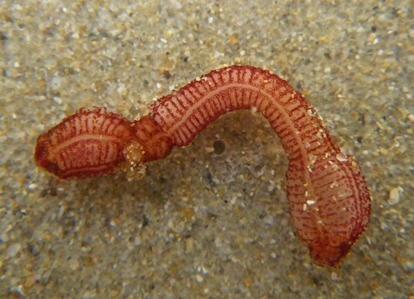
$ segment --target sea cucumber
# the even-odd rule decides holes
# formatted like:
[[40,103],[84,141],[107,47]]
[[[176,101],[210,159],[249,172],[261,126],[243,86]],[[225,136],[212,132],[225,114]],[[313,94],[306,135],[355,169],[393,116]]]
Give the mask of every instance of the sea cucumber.
[[158,100],[149,107],[150,113],[138,120],[130,121],[117,114],[107,112],[105,108],[84,109],[63,120],[60,124],[39,136],[35,151],[35,160],[38,166],[63,179],[72,179],[101,176],[113,173],[121,169],[142,177],[144,163],[164,158],[170,153],[173,147],[187,145],[209,124],[222,115],[234,110],[251,109],[263,115],[281,140],[289,162],[287,174],[287,190],[291,216],[299,239],[309,248],[311,257],[320,266],[338,267],[368,225],[371,207],[371,197],[364,177],[359,166],[352,156],[345,155],[334,142],[314,108],[310,106],[303,96],[285,81],[268,71],[248,66],[232,66],[210,72],[180,89]]

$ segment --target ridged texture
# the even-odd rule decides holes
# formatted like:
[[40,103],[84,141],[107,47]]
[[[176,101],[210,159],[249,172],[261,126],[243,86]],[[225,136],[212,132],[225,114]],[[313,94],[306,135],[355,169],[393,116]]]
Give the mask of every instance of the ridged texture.
[[152,161],[164,158],[169,155],[173,147],[173,143],[170,137],[166,136],[160,126],[154,123],[154,122],[148,115],[143,117],[138,120],[133,122],[133,129],[134,133],[133,140],[142,146],[143,150],[142,152],[142,156],[138,162],[136,163],[140,163]]
[[212,72],[189,84],[178,91],[159,100],[151,106],[151,114],[154,120],[173,141],[176,146],[184,146],[190,143],[195,136],[218,117],[230,111],[242,109],[253,109],[262,114],[268,121],[281,140],[289,161],[289,167],[287,173],[287,189],[291,215],[299,238],[309,247],[312,258],[319,265],[336,267],[349,252],[360,235],[366,228],[370,214],[371,201],[369,192],[359,167],[352,157],[344,155],[334,143],[329,133],[323,126],[317,113],[306,101],[303,95],[293,89],[287,82],[268,72],[257,68],[233,66]]
[[35,152],[35,160],[38,165],[61,178],[66,179],[99,176],[115,172],[119,168],[126,169],[132,173],[138,172],[140,177],[143,171],[143,163],[166,157],[174,146],[186,146],[209,124],[222,115],[235,110],[250,109],[262,114],[268,121],[281,140],[289,161],[287,175],[287,191],[293,223],[296,228],[298,237],[308,246],[312,258],[318,265],[337,267],[366,228],[369,220],[371,204],[370,194],[360,168],[351,156],[345,156],[332,140],[328,131],[324,128],[318,115],[299,92],[295,91],[288,83],[267,71],[247,66],[234,66],[211,72],[179,90],[161,99],[150,106],[150,114],[131,123],[119,115],[109,113],[103,108],[90,111],[83,109],[43,135],[39,137]]
[[75,114],[65,119],[57,126],[53,128],[46,133],[39,136],[35,151],[35,158],[37,165],[45,169],[60,178],[65,179],[73,179],[107,175],[115,172],[121,163],[125,161],[122,151],[125,146],[131,139],[133,134],[130,122],[121,116],[113,113],[107,113],[105,108],[96,108],[92,110],[82,109]]

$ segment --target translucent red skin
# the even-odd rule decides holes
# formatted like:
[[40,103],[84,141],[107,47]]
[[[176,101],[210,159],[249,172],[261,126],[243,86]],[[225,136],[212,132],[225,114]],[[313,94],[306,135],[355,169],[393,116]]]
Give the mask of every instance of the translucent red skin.
[[[83,108],[73,115],[66,118],[58,125],[38,137],[34,156],[37,165],[58,177],[67,180],[101,176],[111,174],[117,171],[125,160],[123,155],[122,150],[131,139],[134,133],[132,129],[131,122],[118,114],[111,113],[107,113],[105,108],[96,108],[92,110],[88,110]],[[111,154],[106,151],[112,147]]]
[[227,112],[243,109],[255,109],[265,117],[281,140],[289,161],[289,168],[287,172],[287,189],[291,215],[298,236],[309,248],[311,257],[317,265],[338,267],[368,225],[371,207],[371,197],[360,168],[352,157],[343,155],[330,136],[317,114],[300,93],[296,91],[285,81],[267,71],[247,66],[233,66],[215,71],[192,82],[178,91],[164,97],[150,106],[150,114],[138,120],[131,122],[119,115],[106,112],[105,108],[96,108],[91,111],[84,109],[67,118],[60,124],[39,137],[35,152],[35,160],[37,165],[63,179],[71,179],[93,177],[111,174],[120,169],[133,169],[138,165],[166,157],[174,146],[186,146],[210,123]]

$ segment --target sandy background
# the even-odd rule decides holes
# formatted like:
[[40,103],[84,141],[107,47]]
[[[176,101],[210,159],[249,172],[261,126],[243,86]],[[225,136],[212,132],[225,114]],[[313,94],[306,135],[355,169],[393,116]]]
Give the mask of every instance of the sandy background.
[[[138,1],[116,1],[115,5],[100,1],[8,1],[0,3],[0,66],[1,70],[0,117],[0,257],[0,298],[414,298],[413,190],[414,56],[414,5],[412,1]],[[213,69],[234,63],[254,65],[276,72],[303,93],[318,110],[340,146],[359,161],[367,178],[374,200],[370,226],[339,270],[320,268],[313,264],[306,249],[295,236],[290,221],[285,191],[286,158],[278,140],[262,118],[249,112],[228,115],[212,125],[185,149],[175,149],[169,158],[149,165],[148,174],[142,181],[129,182],[122,176],[62,183],[55,187],[55,179],[35,167],[32,156],[37,136],[82,107],[104,106],[131,119],[147,113],[147,103]],[[213,143],[219,138],[227,147],[221,156],[214,152]]]

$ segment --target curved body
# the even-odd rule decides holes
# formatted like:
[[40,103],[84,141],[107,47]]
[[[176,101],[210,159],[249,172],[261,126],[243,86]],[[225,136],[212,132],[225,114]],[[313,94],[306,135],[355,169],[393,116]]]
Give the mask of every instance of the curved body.
[[[345,156],[333,141],[316,112],[299,92],[295,91],[288,83],[277,76],[261,69],[247,66],[233,66],[212,72],[155,102],[150,108],[150,114],[132,123],[118,115],[101,110],[101,116],[92,115],[96,125],[92,128],[81,130],[77,128],[77,123],[88,125],[88,121],[76,121],[77,117],[85,119],[85,109],[66,119],[59,125],[39,137],[35,155],[37,164],[61,178],[66,179],[96,176],[112,173],[121,168],[134,169],[139,168],[143,163],[166,157],[174,146],[186,146],[209,124],[222,115],[232,111],[243,109],[252,109],[263,115],[267,119],[282,143],[289,161],[287,175],[287,190],[291,216],[299,238],[308,246],[312,258],[318,265],[337,267],[366,228],[369,221],[371,202],[370,194],[360,168],[351,156]],[[105,114],[114,124],[110,133],[103,125],[106,121]],[[104,136],[101,146],[97,136]],[[61,132],[62,128],[73,131],[69,134],[65,131]],[[100,159],[91,159],[93,155],[100,156]],[[89,115],[96,114],[96,108]]]

